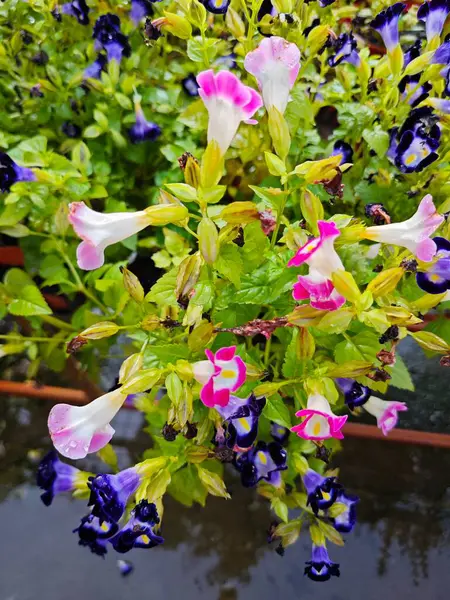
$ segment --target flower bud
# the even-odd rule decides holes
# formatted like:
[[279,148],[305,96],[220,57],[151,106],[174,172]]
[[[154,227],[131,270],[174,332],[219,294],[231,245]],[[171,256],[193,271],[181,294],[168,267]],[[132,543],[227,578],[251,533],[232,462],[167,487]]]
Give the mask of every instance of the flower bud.
[[214,263],[218,255],[219,247],[219,240],[218,231],[213,221],[209,217],[204,217],[200,223],[198,228],[199,244],[200,251],[206,263],[210,265]]
[[391,73],[395,76],[399,75],[403,69],[404,59],[403,52],[401,47],[398,43],[392,52],[388,53],[389,62]]
[[[310,56],[315,56],[318,52],[324,45],[327,41],[330,34],[330,28],[326,25],[319,25],[313,28],[308,35],[308,45]],[[336,38],[335,34],[332,35]]]
[[236,10],[229,6],[225,18],[226,25],[228,29],[233,35],[237,39],[245,36],[245,25],[242,19]]
[[272,105],[268,110],[269,116],[268,122],[269,132],[276,152],[279,157],[284,160],[288,154],[291,143],[291,140],[288,126],[284,117],[280,111]]
[[293,4],[292,0],[274,0],[273,5],[279,14],[286,14],[290,15],[293,11]]
[[373,295],[375,297],[386,295],[395,290],[404,273],[403,269],[400,267],[395,267],[384,270],[380,273],[368,284],[367,288]]
[[207,188],[217,185],[222,176],[224,165],[223,155],[217,142],[213,139],[208,145],[202,158],[201,169],[201,181],[202,187]]
[[325,315],[324,311],[320,310],[314,308],[309,305],[303,305],[298,307],[291,313],[287,315],[288,322],[292,325],[295,325],[303,327],[316,326],[322,319]]
[[220,214],[220,218],[231,224],[245,224],[259,219],[259,213],[255,204],[250,201],[238,201],[230,204],[225,207]]
[[313,233],[317,235],[318,234],[317,221],[324,219],[324,212],[322,204],[319,198],[307,188],[304,188],[301,194],[300,201],[300,206],[302,214]]
[[119,331],[119,326],[112,322],[108,321],[104,321],[95,324],[89,327],[80,333],[79,336],[86,339],[100,339],[114,335]]
[[198,189],[200,185],[200,168],[198,160],[189,152],[185,152],[178,160],[180,167],[183,171],[186,184],[191,186],[196,189]]
[[423,331],[413,333],[411,332],[410,334],[421,347],[425,350],[438,353],[447,354],[450,352],[450,347],[447,342],[435,334],[431,332]]
[[187,19],[176,14],[164,10],[164,17],[161,17],[152,21],[152,26],[164,31],[182,39],[190,39],[192,32],[192,27]]
[[178,222],[188,217],[188,210],[184,205],[165,204],[161,204],[157,206],[152,206],[144,210],[149,218],[151,225],[158,225],[160,226]]
[[202,321],[198,326],[194,328],[188,338],[188,346],[191,352],[197,352],[205,348],[212,339],[214,335],[214,328],[212,324],[208,321]]
[[144,299],[144,290],[139,280],[134,273],[124,267],[122,270],[124,286],[126,290],[133,299],[138,303],[142,303]]
[[203,4],[202,4],[197,0],[192,0],[190,4],[189,11],[188,15],[191,22],[196,26],[201,29],[203,29],[206,22],[206,9]]
[[142,320],[140,324],[141,328],[145,330],[146,331],[153,331],[160,327],[161,327],[161,322],[159,318],[155,315],[148,315]]
[[352,274],[346,271],[342,270],[337,270],[332,275],[332,280],[336,290],[343,296],[348,300],[353,303],[357,302],[361,295],[360,291],[354,279]]
[[202,257],[198,252],[187,257],[180,263],[176,282],[175,295],[177,299],[188,297],[198,280],[202,263]]
[[411,61],[405,68],[404,75],[415,75],[422,72],[423,70],[431,64],[431,59],[434,55],[434,51],[430,51],[422,54]]
[[119,371],[119,383],[123,383],[137,372],[142,369],[143,365],[143,357],[142,353],[134,353],[127,358],[122,364]]

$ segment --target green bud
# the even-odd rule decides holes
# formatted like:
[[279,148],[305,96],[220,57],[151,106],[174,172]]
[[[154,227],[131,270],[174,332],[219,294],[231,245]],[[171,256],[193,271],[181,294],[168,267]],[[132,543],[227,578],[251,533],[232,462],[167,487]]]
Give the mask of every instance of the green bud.
[[239,40],[241,38],[245,36],[245,25],[242,19],[237,11],[230,6],[227,11],[225,19],[226,25],[235,38]]
[[119,371],[119,383],[123,383],[131,377],[137,372],[142,369],[143,365],[143,357],[142,353],[134,353],[127,358],[122,364]]
[[141,328],[145,330],[146,331],[153,331],[160,327],[161,326],[161,322],[159,318],[155,315],[148,315],[142,320],[140,324]]
[[391,73],[395,76],[399,75],[402,71],[404,62],[404,58],[402,49],[399,43],[390,54],[388,52],[388,57]]
[[353,303],[357,302],[361,296],[360,291],[354,279],[352,274],[346,271],[342,270],[337,270],[332,275],[332,281],[337,291],[348,300]]
[[124,267],[122,270],[124,286],[126,290],[133,299],[138,303],[142,303],[145,295],[144,290],[139,280],[136,275],[126,268]]
[[164,11],[164,17],[161,17],[152,21],[152,25],[181,39],[190,39],[192,35],[192,27],[187,19],[174,13]]
[[300,208],[303,216],[314,234],[318,234],[317,223],[318,220],[323,220],[324,216],[324,210],[320,199],[307,188],[304,188],[301,193],[300,202]]
[[196,252],[196,253],[187,257],[180,263],[176,282],[175,295],[177,299],[188,296],[193,289],[197,282],[200,274],[201,267],[203,262],[200,253]]
[[429,351],[437,353],[448,354],[450,351],[450,347],[448,343],[444,340],[435,334],[431,332],[425,331],[421,331],[417,332],[410,332],[410,334],[423,349]]
[[274,154],[270,152],[266,151],[264,153],[267,166],[269,171],[271,175],[281,176],[286,174],[286,167],[284,161]]
[[206,10],[203,4],[202,4],[197,0],[191,0],[191,2],[188,15],[191,22],[200,29],[204,29],[206,22]]
[[159,204],[161,205],[152,206],[146,209],[145,210],[151,225],[158,225],[160,226],[181,221],[188,217],[188,210],[184,205],[168,204]]
[[268,122],[269,132],[272,139],[273,145],[278,156],[284,161],[289,151],[291,140],[288,125],[283,115],[272,105],[268,110],[269,117]]
[[181,381],[179,377],[175,372],[171,372],[165,379],[165,386],[167,390],[167,393],[171,401],[177,406],[180,404],[182,398],[183,392],[183,386]]
[[217,228],[213,221],[209,217],[204,217],[200,223],[198,228],[199,246],[200,251],[206,263],[211,265],[216,261],[219,249],[219,237]]
[[386,295],[395,290],[405,271],[400,267],[395,267],[393,268],[386,269],[381,272],[368,284],[367,289],[372,293],[373,297],[377,297]]
[[207,188],[217,185],[220,180],[221,179],[224,167],[224,162],[223,155],[218,144],[214,139],[208,145],[203,155],[200,171],[201,175],[201,181],[202,187]]
[[225,207],[220,214],[220,218],[231,224],[245,224],[259,219],[259,213],[255,204],[250,201],[236,201],[238,202],[233,202]]
[[185,182],[190,186],[196,189],[200,188],[200,168],[198,160],[189,152],[185,152],[178,160],[180,166],[184,174]]
[[191,352],[195,353],[205,348],[212,339],[214,335],[214,328],[212,324],[208,321],[204,320],[197,326],[193,330],[190,334],[188,338],[188,346]]
[[89,327],[80,333],[79,336],[83,338],[90,339],[100,339],[114,335],[119,331],[119,326],[112,322],[107,321],[103,321],[95,324]]

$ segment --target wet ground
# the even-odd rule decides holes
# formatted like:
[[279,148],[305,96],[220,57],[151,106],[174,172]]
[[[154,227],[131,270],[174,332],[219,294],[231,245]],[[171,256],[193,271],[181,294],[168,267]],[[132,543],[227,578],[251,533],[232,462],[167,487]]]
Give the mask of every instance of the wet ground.
[[[330,545],[330,555],[341,567],[341,577],[325,583],[313,583],[303,576],[303,562],[309,559],[310,542],[306,534],[280,558],[267,543],[266,531],[273,518],[265,501],[243,487],[230,471],[226,482],[234,498],[229,501],[209,497],[206,508],[187,509],[168,499],[165,508],[163,534],[166,540],[164,545],[152,550],[137,550],[129,555],[136,569],[128,578],[121,578],[116,564],[117,554],[110,553],[104,561],[78,545],[72,531],[85,511],[84,502],[58,496],[49,509],[40,503],[39,492],[33,485],[35,465],[29,451],[50,449],[45,425],[49,407],[45,401],[0,398],[0,600],[162,600],[272,600],[276,598],[310,600],[350,600],[447,599],[450,584],[450,451],[385,442],[346,439],[336,461],[341,467],[341,479],[347,488],[361,497],[358,513],[358,525],[343,548]],[[426,361],[419,350],[407,347],[402,350],[409,361],[418,393],[395,392],[396,397],[410,402],[408,426],[441,431],[447,429],[449,371],[438,367],[438,360]],[[146,444],[146,436],[140,433],[140,414],[125,410],[117,416],[115,441],[122,466],[126,466]],[[87,461],[86,469],[96,467]]]

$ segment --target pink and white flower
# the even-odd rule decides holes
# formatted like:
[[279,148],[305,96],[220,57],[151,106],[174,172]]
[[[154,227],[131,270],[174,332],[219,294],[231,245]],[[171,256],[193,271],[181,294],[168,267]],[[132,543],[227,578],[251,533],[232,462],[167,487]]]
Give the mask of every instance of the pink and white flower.
[[236,346],[222,348],[214,354],[208,349],[204,351],[209,360],[196,362],[193,366],[194,376],[197,381],[203,385],[200,394],[200,398],[205,405],[212,408],[216,405],[223,407],[227,406],[230,400],[230,394],[235,391],[245,382],[246,376],[246,368],[245,364],[239,356],[236,356]]
[[385,436],[397,425],[398,419],[398,412],[408,411],[407,406],[404,402],[389,401],[385,401],[374,396],[371,396],[363,406],[364,409],[377,419],[377,425]]
[[57,404],[51,409],[48,419],[48,425],[50,436],[57,451],[64,456],[71,459],[78,459],[83,458],[89,453],[96,452],[105,446],[111,439],[115,430],[111,427],[110,422],[122,406],[127,396],[117,389],[98,398],[85,406],[73,406],[66,404]]
[[241,121],[251,125],[257,122],[251,118],[262,105],[261,96],[253,89],[244,85],[233,73],[226,71],[221,71],[216,74],[211,70],[207,70],[198,74],[197,81],[199,85],[199,93],[209,113],[208,134],[208,143],[215,140],[218,144],[223,155],[227,151],[237,131]]
[[430,237],[442,223],[445,218],[437,212],[433,202],[432,196],[428,194],[421,201],[417,211],[411,218],[403,222],[369,227],[365,231],[365,238],[373,241],[405,247],[420,260],[426,262],[430,262],[436,253],[437,249],[436,244]]
[[104,252],[106,247],[126,239],[142,230],[151,223],[151,219],[146,211],[107,213],[101,213],[91,209],[83,202],[74,202],[69,205],[70,212],[68,218],[78,236],[83,240],[77,248],[77,261],[80,268],[86,270],[91,270],[101,267],[104,263]]
[[303,419],[302,423],[291,428],[291,431],[295,432],[301,438],[310,440],[319,441],[332,438],[341,439],[344,437],[341,431],[348,417],[346,415],[342,416],[335,415],[331,410],[330,404],[325,397],[320,394],[313,394],[308,397],[307,408],[297,412],[296,416]]
[[334,247],[334,240],[340,235],[340,231],[333,222],[318,221],[319,237],[314,238],[298,249],[297,253],[288,263],[288,267],[299,266],[306,263],[310,267],[308,276],[299,276],[298,281],[293,287],[293,296],[295,300],[310,299],[311,306],[320,310],[335,310],[341,307],[345,302],[345,298],[337,292],[331,280],[333,272],[344,269],[342,262]]
[[246,55],[244,62],[244,66],[247,71],[256,77],[267,111],[273,106],[283,115],[288,102],[290,92],[298,75],[300,64],[300,51],[296,44],[289,42],[281,37],[273,36],[269,38],[264,38],[257,48]]

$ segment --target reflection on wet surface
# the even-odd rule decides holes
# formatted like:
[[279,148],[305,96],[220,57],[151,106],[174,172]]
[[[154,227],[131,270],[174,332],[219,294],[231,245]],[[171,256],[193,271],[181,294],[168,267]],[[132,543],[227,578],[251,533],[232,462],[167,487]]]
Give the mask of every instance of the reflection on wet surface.
[[[170,600],[182,597],[187,600],[271,600],[275,597],[327,600],[396,599],[400,598],[441,600],[447,597],[450,584],[450,500],[449,495],[450,451],[401,445],[395,443],[347,439],[334,462],[341,467],[341,479],[347,488],[362,497],[358,509],[358,525],[343,549],[330,545],[330,557],[341,564],[341,579],[316,584],[303,577],[303,562],[309,558],[309,541],[306,534],[280,558],[267,543],[267,530],[273,518],[265,501],[241,486],[238,478],[230,471],[227,481],[233,500],[227,501],[210,497],[204,510],[198,506],[188,509],[169,499],[165,505],[163,533],[167,543],[153,550],[133,552],[125,557],[134,563],[136,571],[126,579],[121,579],[116,565],[117,555],[111,552],[104,561],[78,546],[72,531],[85,511],[83,502],[59,496],[49,509],[41,504],[38,491],[33,485],[35,467],[28,450],[47,450],[50,446],[45,426],[49,405],[41,401],[0,398],[0,517],[1,527],[0,600],[95,600],[121,600],[132,596],[138,599]],[[117,447],[122,467],[130,463],[145,446],[147,437],[140,430],[140,414],[124,411],[115,422]],[[84,463],[85,469],[99,469],[92,459]]]

